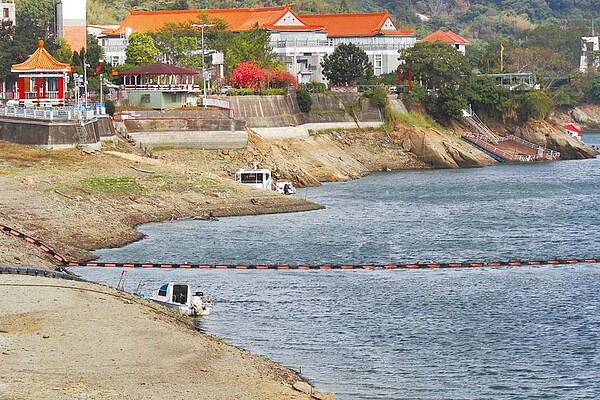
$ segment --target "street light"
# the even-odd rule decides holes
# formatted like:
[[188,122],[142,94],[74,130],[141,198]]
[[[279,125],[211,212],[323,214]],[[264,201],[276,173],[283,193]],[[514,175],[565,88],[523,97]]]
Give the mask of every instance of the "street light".
[[211,27],[215,26],[213,25],[215,24],[191,24],[191,26],[196,27],[200,27],[201,29],[201,39],[202,61],[202,66],[203,88],[203,104],[206,108],[206,91],[207,87],[206,82],[207,81],[206,76],[205,60],[204,43],[204,28]]

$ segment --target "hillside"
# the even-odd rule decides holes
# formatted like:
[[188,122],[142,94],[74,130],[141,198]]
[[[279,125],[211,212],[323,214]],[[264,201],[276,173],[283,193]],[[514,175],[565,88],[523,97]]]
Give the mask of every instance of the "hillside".
[[[426,20],[438,25],[446,24],[453,29],[460,31],[473,27],[485,28],[484,20],[492,20],[502,15],[507,26],[539,23],[556,24],[566,21],[586,20],[589,24],[590,18],[598,18],[600,11],[600,0],[577,0],[573,1],[555,0],[530,0],[526,1],[514,0],[393,0],[338,0],[331,2],[319,2],[315,0],[302,0],[293,4],[294,10],[303,13],[372,12],[387,9],[398,23],[416,27],[422,25],[426,30],[430,29]],[[127,14],[129,9],[152,10],[169,9],[263,7],[283,5],[289,2],[285,0],[260,1],[256,0],[224,0],[219,2],[212,0],[88,0],[89,23],[96,24],[120,22]]]

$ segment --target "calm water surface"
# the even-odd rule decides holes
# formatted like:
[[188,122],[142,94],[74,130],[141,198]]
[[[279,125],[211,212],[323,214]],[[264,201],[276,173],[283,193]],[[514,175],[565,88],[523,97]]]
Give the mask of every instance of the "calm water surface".
[[[342,400],[379,399],[600,399],[600,265],[584,264],[573,266],[463,269],[453,270],[339,271],[127,270],[126,289],[133,291],[141,281],[151,290],[164,280],[189,281],[215,298],[214,314],[199,321],[200,328],[218,335],[227,341],[301,371],[320,391],[332,391]],[[225,218],[217,222],[187,221],[144,225],[140,228],[147,238],[123,248],[97,251],[100,261],[247,264],[382,263],[468,261],[599,257],[600,160],[584,160],[444,171],[411,171],[373,175],[357,181],[299,190],[297,195],[324,204],[327,209],[305,213]],[[72,268],[82,276],[116,286],[123,270],[94,268]],[[600,146],[600,134],[584,135],[585,142]]]

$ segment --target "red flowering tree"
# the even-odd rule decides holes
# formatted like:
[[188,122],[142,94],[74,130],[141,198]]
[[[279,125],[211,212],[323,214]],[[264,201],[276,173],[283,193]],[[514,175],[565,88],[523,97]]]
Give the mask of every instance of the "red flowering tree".
[[267,80],[267,75],[265,71],[261,70],[256,62],[240,62],[233,72],[232,75],[232,81],[235,86],[250,88],[257,90],[263,88]]
[[286,88],[289,86],[297,87],[297,81],[295,77],[288,72],[282,72],[271,68],[264,70],[260,69],[256,62],[241,62],[235,69],[232,74],[231,79],[234,86],[241,87],[251,88],[255,90],[270,88]]
[[274,70],[270,70],[268,78],[269,80],[269,86],[272,88],[281,88],[285,89],[291,86],[297,89],[297,79],[290,73],[286,71],[280,72]]

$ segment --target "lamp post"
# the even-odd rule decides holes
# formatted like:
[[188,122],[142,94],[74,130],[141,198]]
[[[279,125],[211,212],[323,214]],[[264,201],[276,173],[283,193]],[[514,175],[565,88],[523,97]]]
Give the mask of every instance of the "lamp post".
[[202,62],[202,66],[203,88],[203,104],[206,108],[206,91],[207,87],[206,82],[206,78],[207,72],[205,67],[205,63],[204,40],[204,28],[211,27],[215,26],[213,25],[215,24],[191,24],[191,26],[196,27],[200,27],[201,29],[201,40]]
[[87,68],[91,65],[87,64],[85,56],[84,55],[83,62],[83,70],[84,78],[83,82],[84,88],[84,103],[87,110],[88,102],[88,98],[87,100],[88,94],[88,89],[87,72]]

